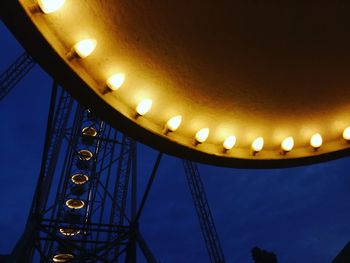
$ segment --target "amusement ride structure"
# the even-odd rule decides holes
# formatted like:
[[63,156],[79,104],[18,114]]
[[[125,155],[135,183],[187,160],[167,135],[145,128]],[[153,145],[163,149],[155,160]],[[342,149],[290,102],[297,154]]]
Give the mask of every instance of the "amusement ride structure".
[[[80,105],[54,81],[52,91],[45,143],[40,174],[25,232],[5,262],[34,262],[40,258],[40,262],[136,262],[136,245],[140,248],[147,262],[154,263],[158,262],[138,229],[139,220],[163,153],[158,154],[148,185],[139,207],[136,199],[137,171],[137,143],[98,118],[89,110]],[[183,166],[200,224],[210,262],[226,262],[216,230],[197,165],[191,161],[183,160]],[[30,70],[36,64],[29,54],[24,53],[0,76],[2,100]],[[58,162],[63,155],[64,162]]]
[[[167,153],[183,158],[183,166],[211,263],[223,263],[225,260],[196,162],[243,168],[267,168],[288,167],[324,161],[350,155],[350,80],[348,76],[348,63],[350,56],[349,17],[350,3],[319,1],[317,5],[287,1],[262,4],[244,1],[222,1],[216,4],[209,1],[141,1],[3,0],[0,5],[2,20],[26,50],[0,77],[0,101],[4,98],[37,63],[53,77],[53,83],[48,122],[40,174],[25,231],[11,254],[5,262],[106,262],[136,262],[136,249],[139,247],[147,262],[159,262],[139,229],[139,221],[163,154]],[[137,203],[137,140],[152,146],[159,152],[141,202]]]

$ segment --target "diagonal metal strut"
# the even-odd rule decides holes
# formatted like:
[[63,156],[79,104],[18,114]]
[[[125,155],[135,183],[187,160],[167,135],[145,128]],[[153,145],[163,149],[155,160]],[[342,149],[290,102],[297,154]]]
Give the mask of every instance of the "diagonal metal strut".
[[0,76],[0,101],[18,84],[35,65],[36,64],[32,57],[29,54],[25,52],[15,60]]
[[203,184],[201,180],[198,168],[196,164],[188,160],[183,160],[183,164],[187,180],[192,196],[196,210],[200,223],[200,225],[205,242],[206,246],[210,259],[211,263],[224,263],[225,261],[224,255],[220,243],[219,238],[210,209],[208,201],[205,192]]

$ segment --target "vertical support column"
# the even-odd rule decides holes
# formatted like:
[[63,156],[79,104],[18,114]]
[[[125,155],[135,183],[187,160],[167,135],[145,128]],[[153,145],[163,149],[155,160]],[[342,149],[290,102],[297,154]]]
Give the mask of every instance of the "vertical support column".
[[[132,144],[132,175],[131,196],[131,219],[133,223],[135,219],[137,211],[137,145],[135,141],[133,141]],[[136,263],[137,259],[136,242],[136,238],[139,231],[138,221],[137,223],[136,221],[135,228],[135,233],[133,233],[131,243],[131,248],[130,246],[132,258],[130,262],[132,263]]]
[[131,199],[131,217],[132,221],[134,221],[136,216],[137,208],[137,145],[135,141],[132,141],[132,145],[131,149],[132,153],[132,180]]
[[129,241],[126,259],[125,261],[128,263],[136,263],[137,259],[136,240],[139,229],[138,228],[138,224],[135,220],[137,211],[137,145],[135,141],[132,141],[131,144],[131,221],[131,225]]
[[[139,233],[139,220],[143,210],[145,204],[149,194],[151,188],[159,167],[160,162],[163,155],[163,153],[159,152],[157,157],[150,177],[144,193],[139,207],[133,221],[132,220],[131,229],[131,234],[128,246],[128,251],[125,263],[134,263],[136,260],[136,242],[139,241],[139,245],[143,241],[141,236]],[[143,254],[144,253],[147,260],[150,259],[152,260],[152,257],[151,253],[147,253],[147,247],[146,245],[142,247],[141,246]],[[149,262],[153,262],[151,261],[149,260]],[[149,249],[148,252],[150,252]]]

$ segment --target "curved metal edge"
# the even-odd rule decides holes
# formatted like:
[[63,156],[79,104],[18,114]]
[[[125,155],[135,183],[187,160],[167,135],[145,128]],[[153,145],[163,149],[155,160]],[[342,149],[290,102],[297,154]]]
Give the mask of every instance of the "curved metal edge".
[[221,166],[234,168],[257,169],[286,168],[323,162],[345,157],[350,156],[350,148],[314,156],[305,157],[293,159],[263,160],[242,159],[230,157],[223,157],[197,151],[170,141],[147,130],[139,126],[106,103],[99,97],[71,70],[46,41],[33,24],[28,17],[18,1],[8,0],[2,0],[0,3],[0,14],[3,21],[16,38],[26,50],[41,66],[50,75],[61,85],[68,90],[68,92],[84,106],[94,111],[99,118],[108,122],[117,129],[131,137],[149,146],[157,149],[170,155],[216,166]]

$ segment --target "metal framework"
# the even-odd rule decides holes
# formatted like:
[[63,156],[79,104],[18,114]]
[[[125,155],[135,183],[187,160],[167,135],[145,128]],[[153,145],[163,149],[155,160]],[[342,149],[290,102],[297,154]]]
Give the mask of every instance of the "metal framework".
[[15,87],[36,64],[32,57],[27,53],[25,52],[15,60],[0,76],[0,101]]
[[202,232],[206,245],[210,260],[213,263],[224,263],[225,261],[224,255],[220,243],[219,238],[209,206],[205,192],[203,184],[201,180],[198,168],[196,164],[192,162],[187,160],[183,160],[183,164],[187,180],[192,196],[196,210]]
[[[136,142],[123,135],[104,122],[95,117],[91,112],[77,104],[69,94],[62,89],[54,81],[52,93],[46,135],[39,178],[25,231],[12,253],[4,262],[19,262],[23,263],[36,261],[45,262],[118,262],[122,259],[126,262],[136,262],[136,247],[139,246],[147,262],[154,263],[158,262],[139,231],[139,220],[158,169],[163,153],[159,153],[144,194],[138,208],[136,195],[137,175]],[[183,160],[186,176],[199,220],[209,257],[212,263],[221,263],[225,261],[198,169],[196,164],[187,160]],[[35,62],[27,53],[23,53],[0,77],[0,100],[4,98],[34,66]]]
[[136,143],[104,122],[98,119],[88,110],[76,104],[72,98],[54,82],[41,170],[31,210],[25,232],[8,259],[7,262],[79,262],[118,262],[122,259],[126,262],[136,262],[136,244],[138,243],[148,262],[157,262],[150,249],[138,230],[136,218],[142,211],[137,211],[136,196]]

